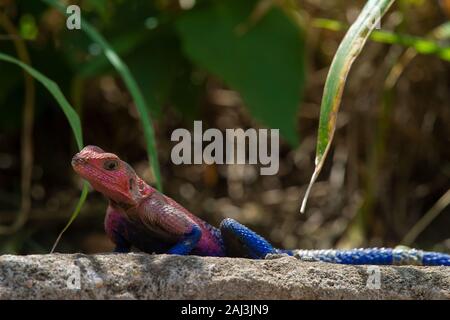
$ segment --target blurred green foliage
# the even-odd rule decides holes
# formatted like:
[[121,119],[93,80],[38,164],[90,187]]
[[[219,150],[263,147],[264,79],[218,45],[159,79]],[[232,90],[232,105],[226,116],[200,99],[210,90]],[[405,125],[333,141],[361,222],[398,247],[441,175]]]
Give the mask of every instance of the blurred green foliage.
[[304,81],[304,45],[298,26],[286,16],[280,8],[274,8],[256,21],[252,21],[250,17],[255,7],[255,1],[244,1],[235,0],[218,2],[200,10],[193,10],[182,16],[176,24],[181,35],[187,55],[201,66],[221,77],[227,84],[240,93],[252,114],[258,119],[270,127],[279,128],[281,133],[292,145],[296,145],[298,141],[298,135],[296,131],[296,115],[300,104],[302,88]]
[[[301,29],[284,10],[274,5],[255,22],[249,18],[259,1],[198,1],[194,7],[188,10],[181,8],[178,1],[108,1],[86,0],[79,2],[83,18],[91,22],[112,46],[115,52],[124,59],[141,89],[153,116],[160,117],[165,107],[170,105],[189,119],[197,117],[199,96],[203,93],[205,80],[209,73],[214,75],[239,92],[252,115],[263,125],[280,129],[282,136],[292,145],[297,145],[298,137],[295,118],[300,105],[304,81],[304,43]],[[103,54],[102,50],[80,30],[67,30],[65,22],[48,7],[27,1],[18,1],[17,5],[21,14],[15,18],[20,21],[20,33],[27,40],[36,40],[28,43],[34,65],[50,78],[57,79],[64,91],[68,92],[71,79],[76,76],[88,79],[115,72]],[[9,83],[0,91],[0,104],[15,94],[14,85],[20,86],[20,77],[6,66],[1,65],[0,83]],[[2,41],[0,51],[13,54],[9,43]]]
[[32,15],[26,14],[20,18],[20,34],[24,39],[29,40],[34,40],[36,37],[38,33],[38,29],[36,25],[35,19]]

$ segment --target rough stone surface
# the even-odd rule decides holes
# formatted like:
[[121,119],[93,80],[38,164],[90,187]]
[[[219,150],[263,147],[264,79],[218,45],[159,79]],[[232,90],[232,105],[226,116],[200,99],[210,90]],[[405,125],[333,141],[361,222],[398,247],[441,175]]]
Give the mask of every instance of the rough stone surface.
[[[73,254],[61,254],[18,256],[8,255],[0,256],[0,299],[450,299],[450,267],[380,266],[353,266],[299,261],[291,257],[284,257],[266,260],[257,260],[187,256],[131,254],[101,254],[95,255]],[[376,288],[378,274],[380,287]]]

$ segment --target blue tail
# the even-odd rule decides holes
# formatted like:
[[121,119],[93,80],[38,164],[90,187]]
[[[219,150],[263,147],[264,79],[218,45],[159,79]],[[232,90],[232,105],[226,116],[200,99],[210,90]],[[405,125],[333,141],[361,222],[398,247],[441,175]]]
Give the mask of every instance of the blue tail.
[[429,252],[413,249],[400,249],[378,248],[357,249],[343,250],[288,250],[276,249],[265,239],[245,226],[232,219],[226,219],[222,221],[220,228],[221,234],[225,244],[227,256],[234,257],[245,257],[255,259],[263,259],[269,254],[278,254],[283,253],[297,257],[299,259],[309,261],[320,261],[332,263],[358,265],[413,265],[436,266],[450,266],[450,255],[436,252]]
[[429,252],[413,249],[400,249],[378,248],[368,248],[366,249],[334,250],[293,250],[294,256],[302,260],[315,261],[322,261],[332,263],[344,264],[363,265],[371,264],[376,265],[413,265],[436,266],[450,266],[450,255],[436,252]]

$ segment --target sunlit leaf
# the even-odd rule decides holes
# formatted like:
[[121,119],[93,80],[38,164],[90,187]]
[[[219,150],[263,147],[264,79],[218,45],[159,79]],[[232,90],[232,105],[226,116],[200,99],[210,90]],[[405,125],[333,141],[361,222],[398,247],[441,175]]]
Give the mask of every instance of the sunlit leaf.
[[318,135],[315,164],[315,169],[309,185],[304,197],[300,211],[304,212],[309,194],[312,186],[319,175],[333,138],[336,126],[336,121],[347,76],[353,63],[362,50],[367,40],[371,33],[380,22],[382,17],[388,10],[395,0],[369,0],[366,4],[356,20],[347,32],[336,53],[330,67],[325,85],[321,106]]
[[[383,30],[374,30],[369,37],[372,41],[389,44],[395,44],[414,49],[417,53],[430,55],[431,54],[437,55],[439,57],[444,60],[450,61],[450,46],[439,42],[438,39],[450,38],[450,22],[447,22],[438,27],[434,32],[433,38],[425,38]],[[342,31],[347,29],[346,25],[338,21],[326,19],[315,19],[312,24],[316,27],[336,31]]]

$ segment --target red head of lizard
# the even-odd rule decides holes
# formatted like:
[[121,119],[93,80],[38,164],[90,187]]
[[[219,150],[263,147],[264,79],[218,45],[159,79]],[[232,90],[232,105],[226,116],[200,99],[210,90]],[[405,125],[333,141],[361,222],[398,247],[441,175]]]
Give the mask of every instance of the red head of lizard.
[[80,176],[88,181],[92,186],[95,189],[117,204],[127,207],[131,207],[135,206],[139,203],[143,196],[151,192],[152,188],[137,176],[133,168],[114,154],[106,152],[97,146],[87,146],[78,153],[72,158],[72,165],[74,169]]

